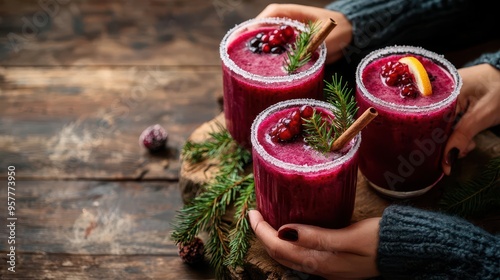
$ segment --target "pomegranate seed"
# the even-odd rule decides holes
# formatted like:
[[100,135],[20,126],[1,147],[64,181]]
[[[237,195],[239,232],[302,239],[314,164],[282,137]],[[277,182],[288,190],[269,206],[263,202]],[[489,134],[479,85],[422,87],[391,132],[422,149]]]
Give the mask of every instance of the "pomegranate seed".
[[405,68],[406,68],[402,63],[398,62],[397,62],[396,63],[395,62],[391,68],[395,71],[393,72],[397,73],[399,75],[403,74],[405,72]]
[[288,128],[293,136],[298,135],[301,131],[301,122],[302,121],[298,120],[299,121],[293,120],[290,124]]
[[265,43],[269,42],[269,36],[268,34],[264,34],[260,39],[261,41]]
[[314,110],[311,106],[307,105],[303,105],[300,109],[300,114],[302,118],[306,118],[307,119],[312,117],[314,112]]
[[395,73],[393,73],[388,76],[387,76],[385,80],[386,84],[390,86],[394,86],[398,83],[399,79],[398,75]]
[[280,27],[280,29],[284,38],[289,39],[294,35],[294,30],[291,26],[285,25],[284,25]]
[[271,48],[268,43],[263,43],[262,47],[262,51],[265,53],[267,53],[271,52]]
[[412,83],[412,78],[410,73],[405,73],[407,72],[403,73],[400,77],[400,82],[403,86],[404,85]]
[[290,130],[286,128],[284,128],[279,131],[279,135],[278,136],[281,141],[287,141],[291,140],[293,136]]
[[301,120],[300,111],[299,109],[293,111],[289,114],[289,118],[293,121],[299,121]]
[[419,93],[415,85],[413,84],[407,84],[403,86],[402,85],[400,94],[403,98],[410,97],[416,97],[418,94]]
[[281,45],[282,41],[280,36],[274,34],[269,36],[269,44],[271,47],[275,47]]

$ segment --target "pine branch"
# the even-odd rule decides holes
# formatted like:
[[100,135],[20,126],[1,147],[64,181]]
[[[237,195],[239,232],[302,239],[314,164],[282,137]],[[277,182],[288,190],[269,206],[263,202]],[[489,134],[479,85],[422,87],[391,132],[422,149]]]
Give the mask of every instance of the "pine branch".
[[[171,234],[171,239],[177,244],[185,244],[190,242],[202,232],[209,232],[205,250],[206,254],[210,260],[210,264],[215,268],[218,279],[223,279],[227,272],[225,265],[229,264],[234,265],[241,264],[249,246],[249,226],[245,218],[248,206],[255,202],[253,173],[244,177],[241,175],[251,160],[251,153],[234,141],[227,130],[219,126],[217,132],[210,133],[210,138],[204,142],[200,143],[187,142],[182,152],[186,160],[190,160],[194,162],[200,162],[207,159],[217,159],[221,166],[215,178],[204,186],[204,191],[181,209],[178,213],[172,224],[174,230]],[[236,208],[235,221],[227,222],[222,219],[226,212],[228,207],[234,204]]]
[[308,63],[312,57],[312,53],[306,53],[308,45],[312,38],[318,30],[318,23],[309,22],[307,25],[306,31],[300,32],[296,38],[296,40],[293,44],[291,50],[287,50],[287,56],[284,61],[285,65],[284,67],[288,74],[293,74],[301,67]]
[[225,256],[229,255],[229,241],[228,237],[230,229],[229,230],[230,226],[222,220],[221,216],[214,216],[212,220],[213,225],[208,231],[209,238],[206,245],[206,253],[210,261],[210,265],[215,268],[217,279],[225,279],[227,271],[223,265]]
[[174,232],[170,235],[174,242],[183,244],[191,241],[202,231],[209,229],[214,226],[214,219],[225,214],[227,206],[231,204],[235,197],[242,179],[235,175],[231,177],[220,175],[215,178],[213,183],[202,193],[193,199],[192,202],[186,205],[179,211],[173,224]]
[[240,196],[235,203],[236,212],[234,217],[235,225],[229,234],[230,244],[229,243],[230,253],[223,264],[234,267],[244,264],[243,263],[244,258],[249,247],[249,243],[252,235],[251,234],[250,227],[246,215],[249,209],[255,203],[254,181],[253,174],[251,174],[246,177],[247,184],[245,188],[241,190]]
[[231,149],[235,145],[234,141],[227,130],[219,123],[217,123],[217,129],[209,133],[210,138],[205,141],[200,143],[189,141],[186,142],[181,152],[184,158],[189,161],[196,163],[203,161],[209,158],[215,158],[219,156],[224,154],[227,150]]
[[337,74],[336,72],[332,78],[332,83],[325,82],[326,86],[325,90],[325,94],[327,102],[331,103],[335,108],[333,112],[335,116],[333,123],[336,133],[335,137],[337,138],[344,132],[345,132],[354,121],[354,117],[358,109],[356,102],[352,93],[352,89],[347,87],[347,83],[342,84],[342,77],[338,78]]
[[324,120],[321,114],[314,111],[313,116],[309,119],[304,119],[303,128],[305,132],[305,142],[309,145],[315,149],[320,152],[325,153],[329,152],[331,149],[335,139],[331,134],[334,133],[334,129],[331,129],[332,120]]
[[332,83],[325,81],[326,86],[325,91],[326,100],[336,108],[332,110],[334,117],[333,119],[325,120],[322,118],[321,114],[315,111],[311,119],[304,119],[304,123],[305,141],[312,147],[319,152],[326,153],[331,151],[333,144],[337,138],[345,132],[354,122],[354,117],[358,109],[357,104],[352,93],[352,89],[347,87],[347,83],[342,84],[342,77],[338,78],[336,73],[332,78]]
[[467,217],[477,215],[484,212],[493,207],[500,207],[500,157],[497,157],[490,160],[479,176],[446,190],[439,204],[442,210],[449,213]]

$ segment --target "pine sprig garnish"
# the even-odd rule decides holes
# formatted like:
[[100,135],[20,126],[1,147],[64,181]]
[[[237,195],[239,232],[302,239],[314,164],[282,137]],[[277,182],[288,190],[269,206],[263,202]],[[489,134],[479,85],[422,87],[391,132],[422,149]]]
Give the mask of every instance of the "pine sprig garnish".
[[287,55],[284,61],[285,66],[284,67],[288,74],[293,74],[301,67],[308,63],[312,57],[312,53],[307,53],[307,47],[311,40],[313,36],[318,32],[318,23],[307,22],[308,23],[305,31],[299,33],[291,47],[292,48],[287,51]]
[[334,133],[334,129],[332,129],[331,124],[332,120],[324,120],[321,114],[314,112],[312,117],[308,119],[304,119],[303,126],[305,133],[305,140],[309,145],[313,147],[318,151],[322,153],[328,153],[331,149],[335,139],[332,135]]
[[336,134],[335,137],[337,138],[344,132],[352,125],[354,121],[354,117],[357,112],[358,108],[351,88],[348,88],[347,82],[342,85],[342,77],[339,78],[336,72],[333,77],[331,83],[325,82],[326,86],[324,91],[326,98],[327,102],[331,103],[335,108],[333,111],[335,117],[333,121],[333,126],[334,124]]
[[[222,279],[227,272],[226,265],[235,266],[241,264],[249,246],[250,232],[248,222],[245,218],[248,208],[255,202],[253,173],[243,177],[244,168],[250,163],[251,157],[250,152],[236,143],[225,128],[219,125],[218,131],[210,133],[210,138],[201,143],[187,142],[183,148],[182,153],[185,159],[194,162],[199,162],[209,159],[217,159],[220,163],[220,168],[214,179],[204,186],[204,191],[178,211],[177,215],[172,224],[173,230],[170,238],[177,244],[186,244],[190,242],[202,232],[208,232],[208,239],[206,243],[205,250],[211,264],[215,269],[218,279]],[[222,218],[226,213],[228,209],[233,204],[235,208],[234,221],[227,221]]]
[[466,217],[475,216],[495,207],[500,207],[500,157],[496,157],[489,161],[480,175],[454,187],[445,191],[439,203],[441,209],[446,212]]
[[325,91],[326,100],[336,108],[331,111],[335,118],[324,119],[320,113],[315,110],[311,119],[304,119],[304,123],[305,141],[316,150],[323,153],[330,152],[336,139],[346,131],[354,122],[354,117],[357,112],[358,108],[351,89],[347,87],[347,83],[342,84],[342,77],[339,78],[336,73],[332,78],[332,82],[325,81]]

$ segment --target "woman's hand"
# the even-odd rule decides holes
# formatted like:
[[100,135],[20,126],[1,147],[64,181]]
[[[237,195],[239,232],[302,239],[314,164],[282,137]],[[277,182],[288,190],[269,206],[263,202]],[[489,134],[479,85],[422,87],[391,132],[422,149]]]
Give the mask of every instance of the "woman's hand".
[[310,274],[318,275],[328,279],[360,279],[374,277],[379,275],[376,263],[376,256],[379,234],[379,224],[380,218],[373,218],[364,220],[342,229],[333,230],[312,226],[296,224],[283,225],[278,232],[267,223],[259,212],[255,210],[250,210],[248,215],[253,231],[264,246],[268,254],[278,262],[292,269]]
[[343,54],[341,49],[351,43],[352,37],[352,25],[343,14],[338,12],[329,10],[327,9],[295,4],[269,4],[256,18],[271,17],[285,17],[306,23],[310,21],[314,22],[317,20],[322,20],[323,22],[331,18],[337,23],[337,27],[332,31],[326,39],[325,42],[327,50],[326,64],[332,63],[340,59]]
[[457,112],[461,117],[457,123],[445,147],[442,166],[445,174],[449,175],[451,171],[451,166],[457,157],[463,157],[469,152],[475,148],[475,143],[473,139],[476,135],[486,129],[500,124],[500,71],[489,64],[482,64],[459,69],[459,73],[463,80],[463,85],[458,97]]

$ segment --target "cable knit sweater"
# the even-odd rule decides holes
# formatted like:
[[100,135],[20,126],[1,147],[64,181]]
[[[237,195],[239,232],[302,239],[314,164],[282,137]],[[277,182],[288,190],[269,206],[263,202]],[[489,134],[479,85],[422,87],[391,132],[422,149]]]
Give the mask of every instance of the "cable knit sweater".
[[380,237],[377,260],[378,267],[384,279],[500,279],[500,236],[494,236],[485,231],[462,219],[439,213],[421,210],[406,206],[393,206],[386,207],[380,223]]
[[[443,53],[460,49],[495,39],[500,39],[500,32],[496,32],[498,9],[493,8],[488,0],[337,0],[325,7],[343,13],[351,23],[353,27],[353,40],[348,48],[349,58],[357,64],[367,53],[384,46],[400,44],[420,46],[438,53]],[[487,62],[500,69],[500,50],[474,63],[477,64]]]

